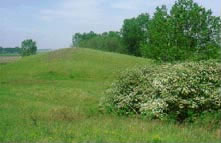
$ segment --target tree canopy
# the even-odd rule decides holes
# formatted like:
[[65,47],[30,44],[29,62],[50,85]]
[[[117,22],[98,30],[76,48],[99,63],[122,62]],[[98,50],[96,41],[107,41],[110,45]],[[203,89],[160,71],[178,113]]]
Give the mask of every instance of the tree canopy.
[[169,11],[165,5],[156,8],[155,12],[152,17],[147,13],[140,14],[136,17],[124,20],[122,27],[120,32],[105,32],[101,34],[97,34],[93,32],[85,33],[81,34],[77,32],[73,37],[73,46],[92,48],[109,51],[119,52],[132,55],[145,57],[150,58],[157,60],[163,61],[192,60],[202,60],[214,58],[218,58],[221,47],[220,41],[221,37],[221,21],[220,17],[214,16],[211,10],[208,10],[201,6],[191,0],[177,0]]
[[37,50],[36,42],[31,39],[26,39],[28,40],[24,40],[21,45],[21,55],[24,56],[28,56],[36,54]]
[[21,49],[18,47],[5,47],[5,48],[0,46],[0,54],[15,54],[16,53],[17,54],[21,52]]

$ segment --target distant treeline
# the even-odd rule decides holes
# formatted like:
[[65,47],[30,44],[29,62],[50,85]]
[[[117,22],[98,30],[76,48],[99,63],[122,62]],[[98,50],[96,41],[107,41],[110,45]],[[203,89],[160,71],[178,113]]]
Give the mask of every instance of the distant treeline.
[[116,32],[112,31],[108,32],[105,32],[101,34],[94,33],[92,30],[91,32],[87,33],[79,34],[81,33],[76,33],[73,37],[72,41],[74,46],[81,47],[96,49],[102,50],[104,51],[108,51],[122,53],[127,53],[127,51],[120,32]]
[[0,54],[14,54],[21,53],[21,49],[18,47],[13,47],[15,48],[9,47],[6,48],[0,47]]
[[211,10],[207,10],[203,7],[192,1],[194,0],[178,0],[172,7],[170,11],[168,11],[165,5],[157,7],[155,12],[152,17],[147,13],[140,14],[140,15],[134,18],[129,19],[125,19],[122,27],[120,32],[107,32],[100,34],[95,33],[92,31],[88,33],[76,33],[73,37],[72,41],[74,46],[79,47],[92,48],[107,51],[117,52],[122,53],[150,58],[163,61],[171,61],[192,59],[197,60],[203,60],[213,58],[218,58],[219,54],[220,47],[221,27],[221,21],[220,17],[213,16]]

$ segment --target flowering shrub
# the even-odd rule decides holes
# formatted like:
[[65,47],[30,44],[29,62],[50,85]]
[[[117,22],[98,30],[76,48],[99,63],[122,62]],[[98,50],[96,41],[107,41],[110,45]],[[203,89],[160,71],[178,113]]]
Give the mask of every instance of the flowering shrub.
[[139,68],[131,70],[127,70],[121,74],[118,79],[107,92],[107,96],[105,98],[101,103],[102,107],[107,110],[111,112],[116,112],[123,115],[136,114],[143,115],[148,117],[162,119],[172,117],[177,120],[183,120],[193,115],[197,115],[202,112],[207,111],[215,111],[221,109],[221,97],[220,93],[221,75],[221,67],[219,63],[212,61],[204,61],[202,62],[192,62],[176,64],[165,64],[157,67],[153,67],[149,68],[147,67]]

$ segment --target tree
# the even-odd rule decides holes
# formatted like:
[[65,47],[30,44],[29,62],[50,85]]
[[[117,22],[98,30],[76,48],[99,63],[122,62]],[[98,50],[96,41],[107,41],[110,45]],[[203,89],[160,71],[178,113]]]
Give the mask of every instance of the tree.
[[210,54],[207,52],[212,51],[208,48],[213,47],[219,47],[220,32],[221,24],[220,18],[212,15],[212,11],[211,10],[207,10],[196,3],[193,2],[193,0],[178,0],[173,6],[171,10],[170,15],[171,15],[170,20],[173,26],[173,34],[171,35],[173,40],[172,42],[174,46],[181,48],[181,47],[186,49],[187,50],[199,53],[205,53]]
[[146,12],[145,14],[142,14],[135,18],[128,19],[124,20],[124,22],[123,26],[121,30],[123,40],[126,45],[128,53],[132,55],[139,56],[141,55],[140,50],[139,48],[141,43],[145,43],[148,39],[148,28],[149,16]]
[[75,35],[73,35],[72,40],[73,47],[74,46],[80,46],[81,42],[87,40],[89,40],[99,35],[95,33],[96,32],[91,31],[88,33],[82,33],[84,34],[79,33],[75,33]]
[[29,40],[24,40],[21,45],[21,55],[24,56],[28,56],[36,54],[37,50],[36,42],[31,39],[27,39]]
[[171,30],[171,25],[169,21],[169,16],[167,12],[167,9],[165,5],[161,6],[163,7],[157,7],[155,12],[152,18],[149,22],[148,27],[148,42],[146,43],[142,43],[141,48],[141,52],[142,56],[155,59],[166,60],[166,61],[170,59],[168,58],[171,58],[171,38],[170,34]]
[[80,34],[82,33],[76,33],[73,37],[72,41],[74,46],[79,46],[77,47],[85,48],[98,49],[98,50],[114,52],[121,53],[127,53],[126,49],[123,42],[122,37],[120,32],[110,31],[109,32],[105,32],[101,34],[97,34],[93,32],[86,33]]
[[21,49],[18,47],[8,47],[4,48],[0,46],[0,53],[5,54],[11,54],[15,53],[19,54]]
[[108,51],[121,51],[121,53],[126,53],[132,55],[145,57],[163,61],[173,61],[190,59],[199,60],[204,60],[212,58],[218,58],[221,48],[221,21],[220,17],[213,16],[211,10],[207,10],[193,1],[194,0],[177,0],[168,13],[166,6],[158,7],[152,18],[147,13],[141,14],[136,17],[129,19],[125,19],[122,27],[120,32],[105,32],[101,34],[97,34],[93,32],[85,33],[81,34],[77,32],[73,37],[73,45],[82,47],[93,48]]
[[0,46],[0,53],[3,53],[3,47]]
[[189,58],[199,60],[203,59],[218,58],[219,54],[220,46],[219,42],[220,38],[221,22],[220,18],[212,15],[212,10],[207,10],[191,0],[177,0],[175,4],[172,7],[170,13],[167,13],[167,10],[165,6],[160,7],[162,8],[157,7],[153,17],[150,20],[148,26],[148,38],[149,42],[141,45],[141,54],[146,57],[164,61],[168,61],[185,60]]

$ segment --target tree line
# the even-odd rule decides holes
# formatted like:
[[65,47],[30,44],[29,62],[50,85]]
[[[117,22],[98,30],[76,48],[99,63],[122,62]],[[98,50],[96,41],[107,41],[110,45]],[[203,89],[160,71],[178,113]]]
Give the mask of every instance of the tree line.
[[18,53],[19,55],[20,51],[20,48],[18,47],[5,47],[7,48],[0,47],[0,54],[17,54]]
[[21,45],[21,49],[20,47],[8,47],[6,48],[0,47],[0,54],[19,54],[24,57],[24,56],[28,56],[36,54],[37,50],[37,47],[36,42],[31,39],[27,39],[27,40],[22,41]]
[[122,53],[165,61],[188,60],[186,59],[203,60],[213,58],[218,58],[221,47],[220,42],[221,34],[221,21],[220,17],[214,16],[211,10],[208,10],[201,6],[191,0],[177,0],[169,11],[165,5],[157,7],[152,17],[147,13],[140,14],[136,17],[128,19],[125,19],[122,27],[119,32],[112,31],[99,34],[95,33],[92,31],[88,33],[76,33],[72,38],[73,46],[79,47],[92,48],[102,50]]
[[101,34],[98,34],[92,31],[88,32],[90,33],[86,33],[80,34],[82,33],[76,33],[73,37],[72,42],[75,47],[83,47],[88,48],[97,49],[105,51],[115,52],[122,53],[127,53],[127,51],[120,32],[111,31],[109,32],[105,32]]

